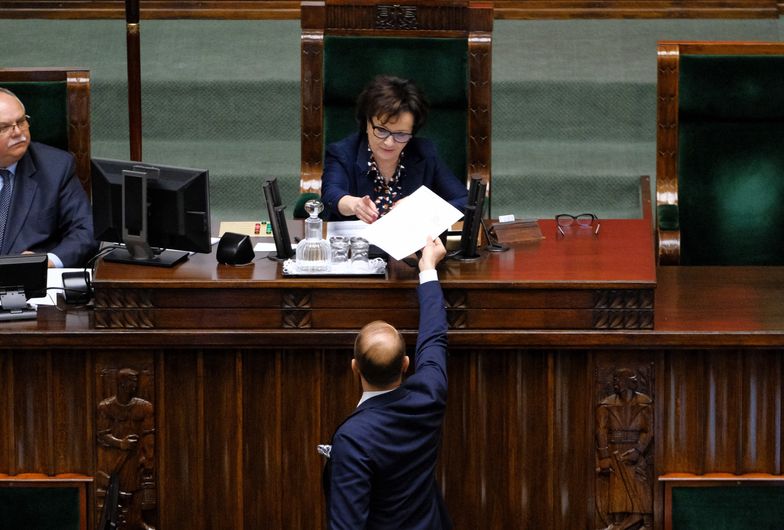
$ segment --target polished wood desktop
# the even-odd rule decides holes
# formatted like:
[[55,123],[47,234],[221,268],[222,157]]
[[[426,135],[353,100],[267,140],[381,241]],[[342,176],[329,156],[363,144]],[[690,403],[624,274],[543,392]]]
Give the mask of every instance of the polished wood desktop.
[[[376,277],[283,277],[281,264],[259,256],[253,263],[240,267],[218,264],[212,255],[193,255],[187,262],[173,269],[100,262],[94,278],[96,327],[116,328],[355,329],[359,321],[385,317],[402,330],[417,327],[416,269],[406,263],[389,259],[387,275]],[[555,220],[539,220],[544,240],[512,246],[507,252],[481,252],[481,258],[474,262],[447,261],[440,269],[452,329],[492,330],[497,329],[649,329],[653,327],[655,275],[652,232],[649,218],[602,220],[598,235],[592,229],[573,227],[562,236],[556,232]]]
[[[631,372],[648,418],[644,481],[638,503],[657,529],[663,528],[663,488],[655,478],[666,473],[782,473],[781,412],[784,408],[784,269],[772,267],[653,267],[650,222],[603,220],[599,236],[556,239],[552,221],[541,221],[544,240],[470,263],[447,262],[439,270],[449,300],[449,398],[437,476],[457,528],[603,529],[620,516],[607,503],[614,487],[607,475],[597,472],[603,408],[615,401],[615,379]],[[416,270],[393,261],[385,278],[282,278],[278,264],[262,258],[249,267],[228,267],[199,255],[173,270],[102,263],[96,272],[96,309],[41,307],[38,321],[0,325],[0,473],[80,473],[95,478],[93,523],[100,519],[101,477],[122,452],[99,441],[107,403],[119,399],[119,381],[130,368],[138,375],[135,393],[153,426],[154,456],[142,462],[151,467],[147,489],[133,494],[148,501],[138,518],[161,529],[323,528],[324,508],[320,479],[323,462],[315,450],[355,406],[361,391],[349,368],[355,331],[368,320],[382,317],[400,326],[409,346],[416,341]],[[653,328],[599,329],[593,324],[597,291],[652,292]],[[107,327],[115,308],[122,326]],[[618,249],[613,261],[602,255]]]

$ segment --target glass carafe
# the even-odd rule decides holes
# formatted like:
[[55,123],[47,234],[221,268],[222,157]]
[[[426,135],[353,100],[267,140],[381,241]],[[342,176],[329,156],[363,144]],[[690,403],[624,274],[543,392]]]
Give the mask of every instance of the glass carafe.
[[298,243],[296,250],[296,261],[298,270],[302,272],[324,272],[330,270],[331,260],[331,254],[330,243],[322,237],[322,220],[318,217],[323,208],[323,204],[317,200],[310,200],[305,203],[304,209],[309,213],[309,218],[305,220],[305,238]]

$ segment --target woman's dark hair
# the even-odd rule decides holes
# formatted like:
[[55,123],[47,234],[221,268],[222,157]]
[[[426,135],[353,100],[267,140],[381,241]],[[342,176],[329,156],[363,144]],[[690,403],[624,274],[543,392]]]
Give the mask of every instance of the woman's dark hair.
[[410,80],[387,75],[379,75],[368,84],[360,94],[357,101],[356,117],[361,134],[366,131],[366,125],[373,117],[382,116],[387,120],[397,116],[404,112],[409,112],[413,115],[414,121],[412,133],[416,133],[425,123],[429,108],[429,104],[423,92]]

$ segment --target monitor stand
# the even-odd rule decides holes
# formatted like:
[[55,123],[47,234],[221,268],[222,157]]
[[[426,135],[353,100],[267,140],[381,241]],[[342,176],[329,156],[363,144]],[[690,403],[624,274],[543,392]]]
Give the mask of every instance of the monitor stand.
[[112,262],[150,266],[167,267],[172,267],[188,259],[190,252],[164,249],[159,252],[153,252],[151,257],[146,255],[139,257],[135,256],[126,248],[116,248],[102,258],[106,261]]
[[29,305],[26,299],[24,289],[11,289],[11,290],[0,293],[0,321],[32,320],[37,318],[37,309]]

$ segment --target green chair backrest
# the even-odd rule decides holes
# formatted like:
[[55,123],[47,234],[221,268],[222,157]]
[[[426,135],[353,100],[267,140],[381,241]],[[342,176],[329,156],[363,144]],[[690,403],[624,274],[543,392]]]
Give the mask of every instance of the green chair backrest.
[[68,124],[67,85],[65,81],[30,81],[28,82],[0,82],[0,86],[8,89],[15,93],[25,106],[27,114],[31,116],[31,137],[35,140],[68,151]]
[[784,520],[784,489],[780,486],[746,484],[742,486],[688,487],[672,487],[672,528],[679,530],[699,530],[709,528],[713,530],[750,530],[764,528],[781,528]]
[[0,488],[0,528],[9,529],[62,530],[77,530],[81,529],[80,518],[80,501],[78,489],[62,487],[32,487],[16,486]]
[[416,134],[434,141],[441,157],[459,179],[466,179],[467,149],[468,76],[467,67],[468,42],[463,38],[415,38],[335,36],[324,36],[324,69],[323,84],[324,140],[327,144],[338,140],[359,129],[355,119],[355,107],[357,97],[366,84],[377,74],[389,74],[413,80],[425,93],[431,106],[426,125]]
[[682,55],[680,61],[678,106],[679,120],[678,172],[679,224],[681,232],[681,265],[784,265],[784,233],[780,226],[784,213],[784,56],[756,55]]

